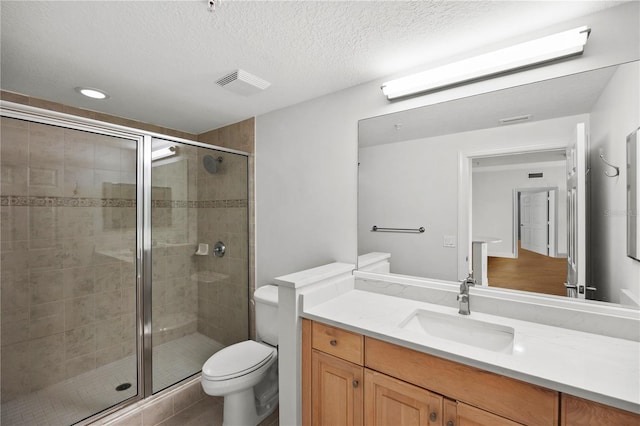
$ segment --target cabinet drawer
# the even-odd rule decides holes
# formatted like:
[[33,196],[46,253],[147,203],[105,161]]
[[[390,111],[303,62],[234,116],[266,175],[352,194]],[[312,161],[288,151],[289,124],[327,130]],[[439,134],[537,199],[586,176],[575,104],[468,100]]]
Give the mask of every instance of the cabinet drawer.
[[559,396],[558,392],[492,373],[420,352],[372,339],[366,338],[365,366],[369,368],[403,380],[429,390],[482,409],[519,423],[535,426],[556,426],[559,418]]
[[312,323],[312,346],[313,348],[363,366],[364,356],[364,339],[362,335],[343,330],[335,327],[316,322]]

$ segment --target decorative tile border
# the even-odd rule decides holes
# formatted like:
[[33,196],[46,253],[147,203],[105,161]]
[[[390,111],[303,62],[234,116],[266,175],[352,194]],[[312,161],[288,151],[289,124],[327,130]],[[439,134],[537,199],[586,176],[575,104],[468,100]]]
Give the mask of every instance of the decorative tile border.
[[175,200],[152,200],[151,204],[153,209],[155,207],[164,208],[223,208],[246,207],[248,204],[246,199],[236,199],[234,200],[219,200],[197,201]]
[[[136,207],[136,200],[116,198],[91,198],[57,197],[21,196],[3,195],[0,198],[0,206],[7,206],[28,207],[32,206],[43,207]],[[220,200],[198,201],[174,200],[152,200],[152,208],[224,208],[247,207],[248,203],[246,199],[236,199],[232,200]]]
[[60,197],[19,196],[0,196],[0,206],[27,206],[50,207],[136,207],[136,201],[128,199],[110,199],[88,198]]
[[248,203],[246,199],[237,199],[233,200],[223,200],[201,201],[197,202],[199,208],[226,208],[243,207],[247,207]]

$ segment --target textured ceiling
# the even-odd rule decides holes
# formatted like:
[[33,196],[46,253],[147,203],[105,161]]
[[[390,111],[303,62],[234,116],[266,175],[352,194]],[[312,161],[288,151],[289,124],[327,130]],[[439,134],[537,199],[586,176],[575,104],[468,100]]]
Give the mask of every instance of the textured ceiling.
[[[0,84],[2,89],[194,133],[199,133],[381,77],[464,53],[506,39],[523,35],[547,26],[614,6],[621,2],[595,1],[470,1],[242,1],[224,0],[213,13],[208,12],[206,1],[2,1],[0,5],[1,25],[1,57]],[[248,97],[232,93],[214,84],[217,79],[239,67],[272,83],[264,92]],[[112,97],[104,102],[84,99],[73,90],[77,85],[105,89]]]

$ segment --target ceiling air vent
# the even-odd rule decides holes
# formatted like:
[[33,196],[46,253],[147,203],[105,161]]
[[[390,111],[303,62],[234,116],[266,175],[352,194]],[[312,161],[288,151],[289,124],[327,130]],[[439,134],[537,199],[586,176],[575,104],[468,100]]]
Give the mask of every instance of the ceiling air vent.
[[529,173],[528,176],[530,179],[535,178],[543,178],[543,173],[541,172],[537,173]]
[[532,117],[531,113],[526,115],[523,115],[505,118],[502,118],[498,120],[501,125],[505,125],[514,124],[530,120]]
[[235,93],[243,95],[249,95],[257,93],[267,88],[272,84],[264,80],[243,70],[239,69],[217,80],[216,84]]

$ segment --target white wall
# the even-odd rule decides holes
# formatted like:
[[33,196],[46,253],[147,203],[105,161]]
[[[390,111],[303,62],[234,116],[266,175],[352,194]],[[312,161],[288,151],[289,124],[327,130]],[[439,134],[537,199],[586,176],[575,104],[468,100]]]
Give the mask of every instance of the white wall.
[[[514,249],[514,221],[518,222],[514,216],[513,201],[515,189],[554,187],[558,188],[557,196],[556,217],[557,252],[566,255],[566,162],[561,161],[554,165],[544,164],[531,164],[511,165],[507,167],[486,167],[474,169],[472,177],[472,188],[473,235],[482,235],[500,238],[501,242],[488,244],[488,256],[507,257],[515,257]],[[527,174],[543,172],[543,178],[530,179]]]
[[[619,302],[621,289],[629,289],[640,301],[640,262],[626,256],[626,174],[626,136],[640,126],[640,88],[639,84],[640,66],[636,63],[620,68],[614,75],[592,111],[591,117],[590,186],[591,206],[590,210],[591,228],[595,230],[590,236],[591,279],[588,285],[603,288],[602,284],[606,282],[607,292],[598,291],[598,297],[608,301]],[[612,179],[604,175],[604,171],[613,172],[599,158],[601,151],[607,160],[620,167],[620,175]]]
[[348,91],[332,95],[256,118],[256,228],[257,286],[270,282],[276,277],[339,260],[356,264],[357,158],[357,98],[350,98]]

